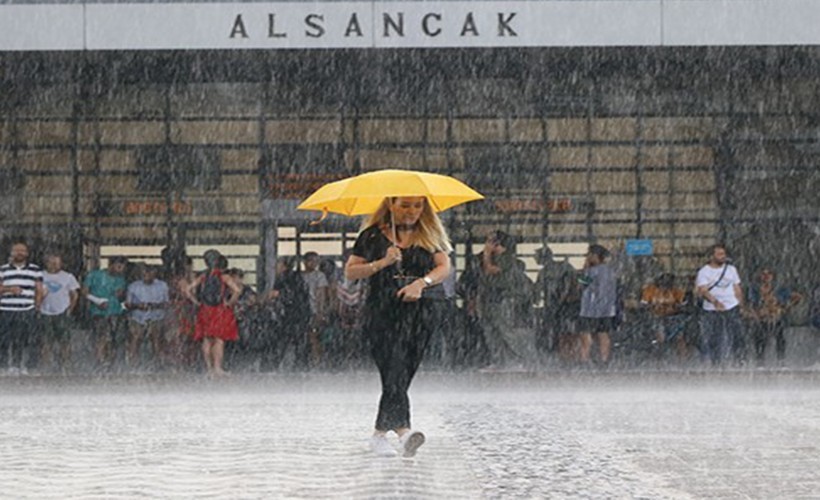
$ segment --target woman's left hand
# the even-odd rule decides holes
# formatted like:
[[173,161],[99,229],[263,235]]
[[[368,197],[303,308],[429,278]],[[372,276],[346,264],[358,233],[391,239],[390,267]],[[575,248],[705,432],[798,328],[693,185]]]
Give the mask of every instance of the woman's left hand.
[[424,282],[419,279],[407,285],[401,289],[397,292],[397,296],[405,302],[412,302],[416,301],[420,299],[423,291],[426,286]]

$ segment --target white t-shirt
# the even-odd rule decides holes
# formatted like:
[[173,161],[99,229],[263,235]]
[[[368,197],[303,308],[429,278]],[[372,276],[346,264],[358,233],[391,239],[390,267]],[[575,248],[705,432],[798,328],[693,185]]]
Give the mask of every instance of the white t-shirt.
[[[699,269],[696,280],[696,286],[711,288],[708,293],[724,305],[725,310],[729,310],[739,305],[739,303],[734,291],[734,285],[740,285],[741,282],[736,268],[732,265],[728,265],[725,273],[718,284],[712,287],[717,281],[723,273],[723,266],[716,268],[707,265]],[[704,300],[702,308],[706,311],[716,311],[715,306],[711,303]]]
[[53,274],[43,271],[43,284],[46,291],[46,294],[41,305],[41,314],[50,316],[64,314],[70,305],[70,292],[78,290],[81,287],[75,277],[70,273],[63,271]]
[[315,315],[318,311],[318,290],[321,288],[325,288],[329,286],[326,276],[320,270],[315,270],[311,272],[302,272],[302,277],[307,286],[309,293],[311,311]]

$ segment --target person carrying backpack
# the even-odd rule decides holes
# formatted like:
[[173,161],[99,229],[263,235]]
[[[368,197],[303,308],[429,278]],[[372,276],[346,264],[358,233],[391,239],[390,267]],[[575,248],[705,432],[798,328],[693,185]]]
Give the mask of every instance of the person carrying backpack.
[[233,307],[242,293],[234,279],[224,273],[228,262],[217,250],[209,249],[203,256],[207,267],[206,271],[198,276],[185,290],[185,294],[198,308],[195,327],[194,341],[202,341],[202,351],[207,370],[209,376],[222,376],[226,374],[222,366],[224,357],[224,342],[238,340],[238,329]]

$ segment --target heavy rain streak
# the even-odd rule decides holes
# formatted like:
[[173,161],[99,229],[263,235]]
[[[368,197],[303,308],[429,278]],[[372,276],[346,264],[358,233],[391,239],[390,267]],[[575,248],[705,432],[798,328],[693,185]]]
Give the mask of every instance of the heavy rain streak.
[[[820,196],[820,51],[813,45],[638,46],[402,48],[120,50],[0,51],[0,498],[816,498],[820,489]],[[349,16],[335,23],[313,16],[307,24],[271,28],[294,39],[306,30],[350,30]],[[406,28],[464,35],[465,18],[432,17]],[[221,36],[258,33],[247,14],[240,28],[234,13]],[[526,16],[504,17],[504,28],[524,36]],[[475,19],[476,35],[513,35]]]

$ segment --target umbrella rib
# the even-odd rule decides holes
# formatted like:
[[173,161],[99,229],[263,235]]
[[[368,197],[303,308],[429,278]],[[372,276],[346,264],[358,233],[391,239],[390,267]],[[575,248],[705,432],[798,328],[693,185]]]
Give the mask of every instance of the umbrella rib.
[[[426,196],[428,200],[431,204],[435,212],[441,212],[442,210],[440,206],[431,194],[431,195]],[[428,193],[432,193],[432,189],[427,182],[427,176],[420,176],[421,181],[427,189]],[[430,175],[436,175],[434,174],[427,174]]]

